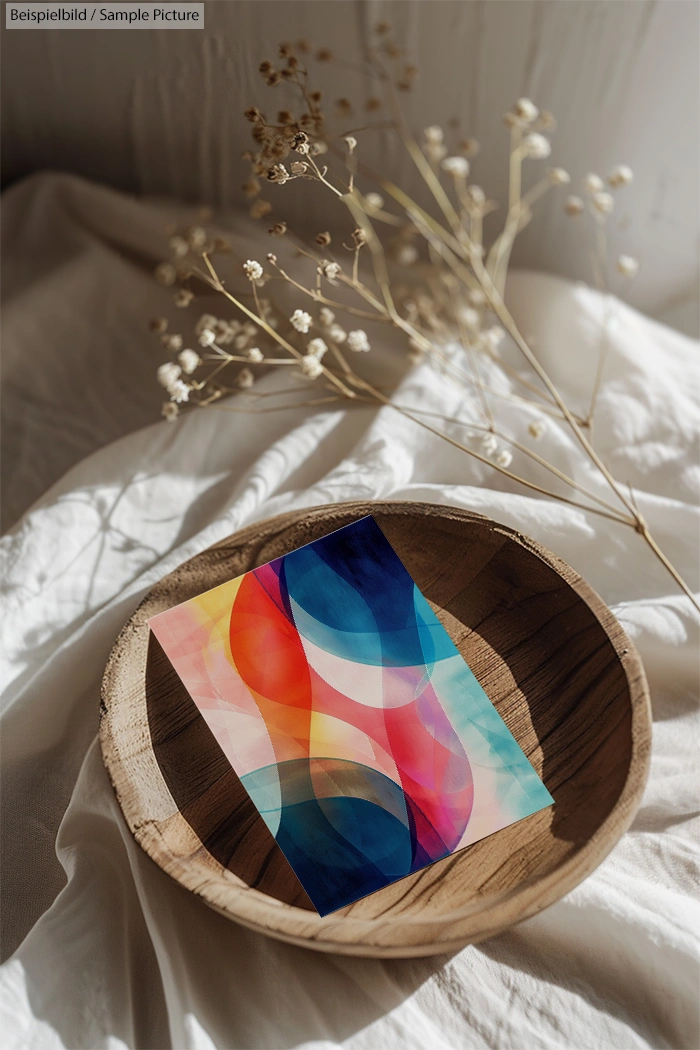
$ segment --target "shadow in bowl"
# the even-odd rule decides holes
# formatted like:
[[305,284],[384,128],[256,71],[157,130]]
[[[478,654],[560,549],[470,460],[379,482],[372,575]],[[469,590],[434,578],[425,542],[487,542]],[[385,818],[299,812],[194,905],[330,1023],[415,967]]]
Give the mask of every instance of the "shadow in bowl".
[[269,830],[155,637],[150,634],[146,674],[146,702],[153,749],[162,774],[180,812],[208,851],[217,861],[251,887],[296,907],[316,911]]
[[[556,801],[548,815],[550,834],[561,841],[556,854],[584,845],[611,813],[624,788],[630,766],[632,746],[630,686],[624,668],[603,624],[558,571],[531,553],[507,531],[498,532],[491,523],[474,521],[467,532],[449,522],[437,522],[428,552],[420,556],[398,522],[391,520],[381,525],[426,596],[433,603],[469,665]],[[450,561],[435,558],[434,549],[451,549]],[[539,822],[537,814],[523,824]]]

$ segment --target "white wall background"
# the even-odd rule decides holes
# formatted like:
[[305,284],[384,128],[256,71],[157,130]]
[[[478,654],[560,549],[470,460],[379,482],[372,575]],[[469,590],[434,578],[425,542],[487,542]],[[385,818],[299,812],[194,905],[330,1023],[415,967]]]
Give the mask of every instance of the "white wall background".
[[[635,183],[623,195],[613,223],[614,246],[642,259],[642,272],[624,296],[636,305],[693,333],[697,329],[700,9],[694,0],[281,0],[207,0],[203,31],[3,31],[3,172],[6,183],[41,168],[69,170],[133,192],[170,195],[226,207],[240,205],[245,168],[240,159],[250,129],[240,112],[253,101],[275,111],[284,101],[282,93],[271,99],[256,70],[261,58],[274,56],[277,42],[305,37],[349,60],[357,60],[373,23],[390,18],[421,69],[415,92],[406,98],[409,120],[417,128],[459,115],[463,133],[479,138],[483,148],[473,167],[474,177],[494,198],[505,198],[507,134],[499,119],[516,97],[526,94],[559,117],[553,159],[579,178],[591,170],[606,172],[616,162],[627,162],[635,171]],[[575,277],[589,278],[589,245],[583,226],[562,216],[562,193],[546,202],[537,221],[525,233],[514,257],[517,264]],[[334,223],[332,204],[298,184],[285,188],[285,216],[294,224],[318,229]],[[362,155],[419,193],[417,181],[401,148],[382,133],[362,136]],[[344,95],[362,101],[367,87],[355,73],[321,66],[319,79],[332,99]]]

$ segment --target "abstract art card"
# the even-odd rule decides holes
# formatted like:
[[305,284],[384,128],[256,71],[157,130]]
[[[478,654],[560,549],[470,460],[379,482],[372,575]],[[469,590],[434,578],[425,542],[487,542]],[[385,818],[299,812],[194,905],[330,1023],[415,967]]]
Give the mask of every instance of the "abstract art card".
[[551,804],[553,800],[374,519],[370,515],[150,619],[151,628],[318,912],[324,915],[408,875]]

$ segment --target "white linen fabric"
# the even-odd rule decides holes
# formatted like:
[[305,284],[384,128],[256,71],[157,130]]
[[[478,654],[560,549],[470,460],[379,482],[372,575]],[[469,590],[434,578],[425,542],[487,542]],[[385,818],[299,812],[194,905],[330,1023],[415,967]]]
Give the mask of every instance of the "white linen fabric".
[[[4,611],[4,879],[4,963],[0,971],[0,1022],[5,1048],[344,1048],[359,1050],[694,1048],[698,1046],[697,654],[698,617],[636,534],[593,514],[528,493],[391,409],[300,406],[262,416],[211,410],[142,428],[160,403],[153,377],[159,346],[144,333],[144,319],[168,302],[146,272],[158,258],[162,223],[185,212],[141,204],[72,177],[39,176],[14,189],[5,203],[5,381],[9,389],[6,489],[10,521],[54,482],[2,540]],[[323,955],[258,936],[214,913],[155,866],[128,833],[103,766],[96,740],[101,672],[117,632],[150,586],[183,561],[245,525],[292,508],[368,498],[428,501],[472,508],[529,534],[571,563],[610,604],[640,650],[651,686],[654,732],[650,780],[635,823],[596,872],[562,901],[507,933],[449,956],[421,960],[376,961]],[[630,483],[654,534],[687,580],[697,581],[700,399],[697,344],[618,303],[595,432],[596,445],[618,478]],[[602,304],[598,294],[549,276],[517,274],[509,291],[515,316],[573,405],[584,405],[595,365]],[[477,408],[426,364],[402,375],[396,350],[387,349],[382,372],[398,381],[394,403],[472,421]],[[556,421],[550,419],[538,450],[602,494],[606,492]],[[525,442],[528,417],[501,400],[498,419]],[[367,366],[386,351],[375,331]],[[240,228],[246,251],[254,252],[251,230]],[[448,431],[461,439],[469,432],[454,422]]]

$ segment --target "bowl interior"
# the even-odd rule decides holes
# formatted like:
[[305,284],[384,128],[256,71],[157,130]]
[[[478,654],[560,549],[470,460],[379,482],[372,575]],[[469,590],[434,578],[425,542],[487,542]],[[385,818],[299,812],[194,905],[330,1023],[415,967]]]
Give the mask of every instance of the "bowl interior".
[[[334,922],[347,918],[403,924],[416,917],[447,923],[452,915],[487,910],[560,870],[604,828],[624,791],[633,757],[633,709],[630,680],[617,650],[626,639],[612,617],[618,636],[581,597],[582,584],[574,572],[510,530],[478,516],[419,505],[388,504],[325,508],[293,518],[283,527],[261,534],[249,529],[194,559],[153,589],[139,612],[141,625],[149,616],[340,527],[371,511],[554,798],[556,804],[334,914]],[[309,899],[154,637],[145,638],[145,706],[153,753],[163,779],[179,811],[207,852],[220,866],[303,920],[318,919]]]

